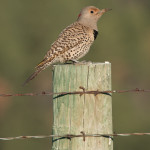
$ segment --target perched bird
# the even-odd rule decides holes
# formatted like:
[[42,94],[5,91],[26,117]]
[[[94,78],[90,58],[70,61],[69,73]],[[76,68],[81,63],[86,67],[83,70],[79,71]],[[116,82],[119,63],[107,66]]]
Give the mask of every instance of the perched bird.
[[99,19],[103,14],[112,9],[101,9],[101,10],[93,6],[90,6],[83,8],[78,16],[77,21],[76,21],[67,27],[62,31],[58,37],[58,39],[52,44],[50,49],[47,53],[42,61],[37,65],[35,69],[36,69],[34,73],[25,81],[24,85],[37,76],[38,72],[39,73],[50,65],[55,63],[58,62],[64,63],[68,61],[69,61],[77,62],[77,60],[84,56],[89,50],[93,42],[96,38],[98,34],[97,22]]

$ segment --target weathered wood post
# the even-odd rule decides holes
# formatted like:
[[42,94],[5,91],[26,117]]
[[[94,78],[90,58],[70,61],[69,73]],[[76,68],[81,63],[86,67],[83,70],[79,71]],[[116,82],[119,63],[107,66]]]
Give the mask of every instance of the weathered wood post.
[[[86,134],[105,134],[112,133],[112,99],[110,95],[100,94],[96,95],[90,94],[84,94],[82,95],[67,95],[57,98],[53,100],[53,113],[54,118],[53,127],[53,134],[61,135],[68,134],[82,134],[79,132],[83,131]],[[62,92],[83,91],[79,87],[81,86],[85,88],[85,90],[101,90],[99,91],[111,90],[111,64],[107,62],[108,63],[91,63],[72,65],[71,64],[67,65],[55,65],[53,69],[53,92]],[[110,138],[100,137],[86,137],[84,142],[82,137],[77,137],[70,140],[66,138],[61,139],[57,140],[59,138],[53,138],[53,142],[52,149],[55,150],[113,150],[113,141],[110,142]]]

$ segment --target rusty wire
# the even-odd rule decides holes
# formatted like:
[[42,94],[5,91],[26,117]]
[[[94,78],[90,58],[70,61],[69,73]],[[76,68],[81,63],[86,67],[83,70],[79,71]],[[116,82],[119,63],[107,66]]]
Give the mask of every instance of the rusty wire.
[[110,134],[82,134],[82,133],[78,135],[69,134],[63,135],[46,135],[30,136],[24,136],[10,137],[0,138],[0,140],[11,140],[26,139],[40,139],[51,138],[55,138],[53,137],[58,138],[65,138],[70,139],[80,137],[84,138],[87,137],[99,137],[110,138],[120,136],[122,137],[127,136],[137,136],[146,135],[150,135],[150,133],[122,133],[116,134],[118,133]]
[[66,92],[59,92],[55,93],[51,92],[43,92],[45,91],[38,93],[28,93],[20,94],[22,93],[18,94],[0,94],[0,97],[4,97],[19,96],[44,96],[59,95],[56,97],[67,95],[72,95],[77,94],[81,96],[81,95],[86,94],[94,94],[95,96],[99,94],[105,94],[109,95],[115,93],[131,93],[131,92],[135,93],[146,92],[150,92],[150,90],[148,89],[144,90],[146,89],[139,89],[139,88],[128,90],[114,90],[110,91],[112,90],[101,91],[97,90],[87,91],[82,87],[78,87],[84,91],[80,91]]
[[[32,93],[16,94],[0,94],[0,97],[20,96],[46,96],[57,95],[57,97],[67,95],[72,95],[77,94],[81,96],[81,95],[86,94],[94,94],[96,96],[98,94],[105,94],[109,95],[113,93],[131,93],[150,92],[150,90],[148,89],[139,89],[139,88],[127,90],[112,90],[102,91],[97,90],[95,91],[87,91],[82,87],[78,87],[83,90],[82,91],[64,92],[60,92],[56,93],[50,92]],[[86,136],[87,137],[101,137],[110,138],[120,136],[131,136],[136,135],[134,136],[146,135],[150,135],[150,133],[123,133],[115,134],[117,133],[111,134],[84,134],[82,133],[78,135],[69,134],[63,135],[47,135],[29,136],[24,136],[10,137],[0,138],[0,140],[9,140],[26,139],[37,139],[54,138],[65,138],[69,139],[77,137],[82,137],[84,140]]]

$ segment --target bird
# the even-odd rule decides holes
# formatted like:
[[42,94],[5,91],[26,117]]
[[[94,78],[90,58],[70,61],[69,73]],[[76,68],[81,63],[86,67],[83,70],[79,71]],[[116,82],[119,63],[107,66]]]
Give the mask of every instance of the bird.
[[86,55],[88,52],[92,44],[97,37],[98,33],[98,29],[97,24],[98,21],[104,13],[112,9],[107,8],[103,9],[100,9],[94,6],[87,6],[81,10],[75,22],[68,26],[61,32],[56,40],[51,46],[49,50],[46,54],[44,58],[35,68],[35,72],[25,81],[23,85],[25,85],[31,80],[35,78],[38,74],[49,66],[55,63],[65,63],[69,61],[72,61],[73,63],[77,63],[79,59]]

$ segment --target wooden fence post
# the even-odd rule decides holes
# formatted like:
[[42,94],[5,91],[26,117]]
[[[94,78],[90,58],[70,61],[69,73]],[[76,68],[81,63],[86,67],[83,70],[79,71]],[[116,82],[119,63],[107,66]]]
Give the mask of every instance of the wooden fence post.
[[[67,95],[57,98],[53,100],[53,114],[54,118],[53,127],[53,134],[61,135],[68,134],[82,134],[79,132],[83,131],[86,134],[107,134],[112,133],[112,99],[110,95],[100,94],[96,95],[90,94],[84,94],[82,95]],[[111,90],[111,64],[107,62],[108,63],[90,63],[71,65],[73,64],[63,65],[55,65],[53,69],[53,92],[60,92],[83,91],[78,87],[83,87],[87,90],[101,90],[99,91]],[[82,137],[77,137],[70,140],[66,138],[59,139],[57,138],[53,138],[52,150],[113,150],[113,142],[110,138],[100,137],[86,137],[84,142]]]

